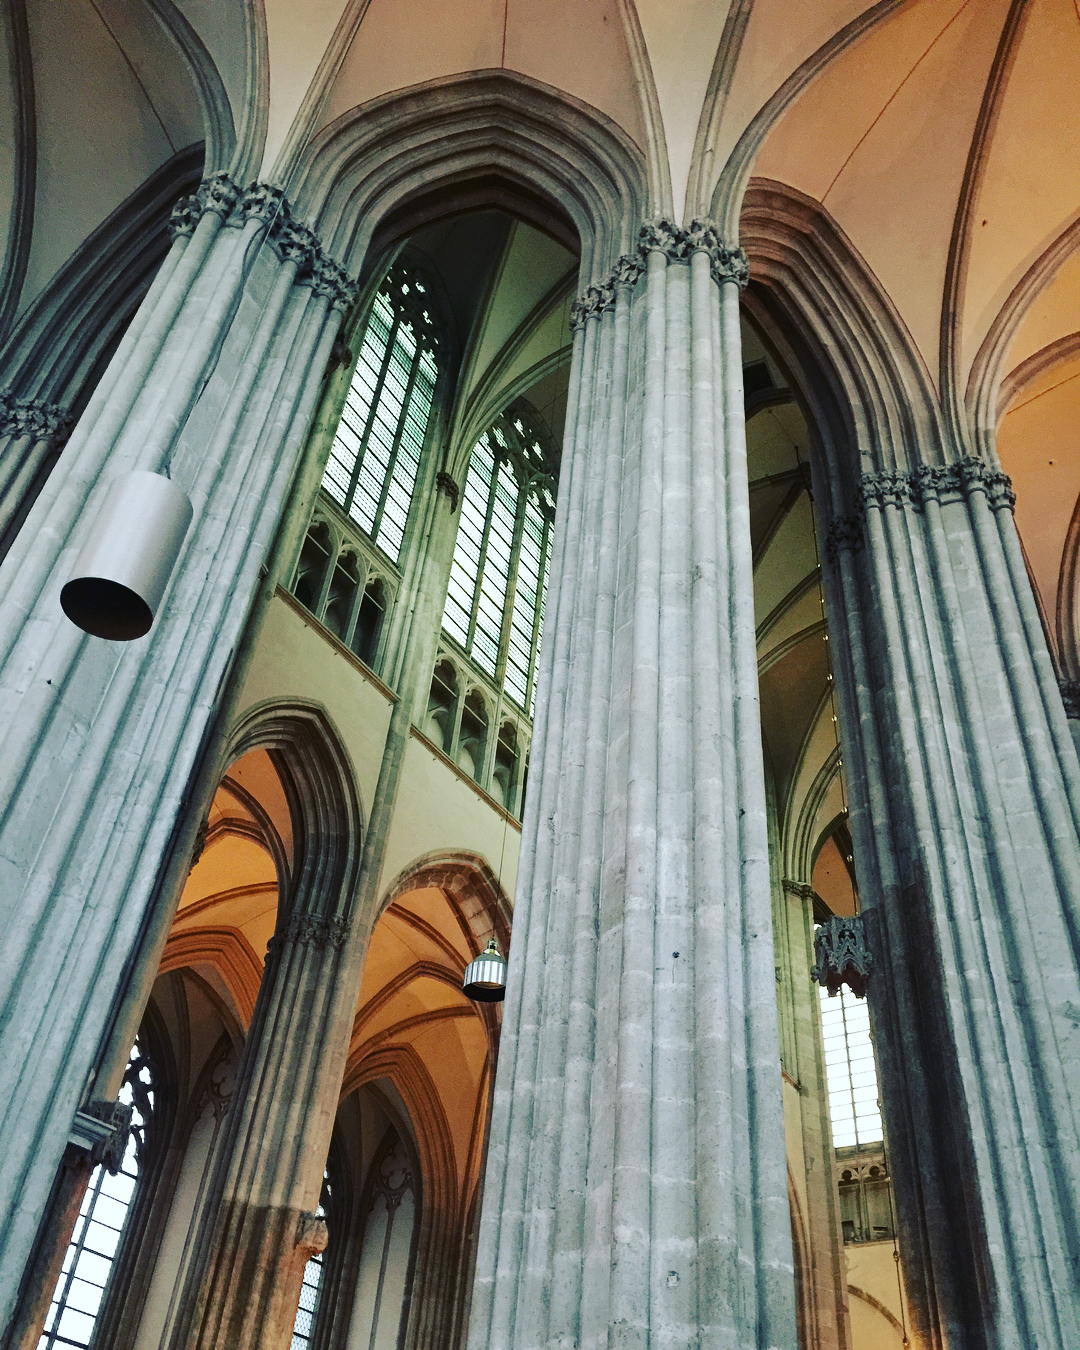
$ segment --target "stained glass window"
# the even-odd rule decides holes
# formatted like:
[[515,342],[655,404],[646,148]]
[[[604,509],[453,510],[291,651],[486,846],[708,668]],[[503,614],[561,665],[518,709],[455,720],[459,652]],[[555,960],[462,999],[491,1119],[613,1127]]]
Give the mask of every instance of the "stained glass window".
[[398,562],[415,487],[438,373],[439,338],[427,282],[418,271],[403,264],[394,265],[377,294],[367,320],[356,365],[323,480],[323,488],[393,561]]
[[460,519],[443,620],[443,629],[459,643],[480,669],[531,715],[535,697],[535,676],[542,633],[555,508],[557,463],[523,409],[505,414],[478,440],[471,457],[461,501]]
[[96,1167],[86,1190],[37,1350],[50,1350],[54,1347],[76,1347],[81,1350],[89,1345],[141,1170],[145,1165],[148,1133],[151,1127],[154,1099],[154,1082],[151,1067],[137,1044],[132,1050],[117,1100],[133,1107],[131,1131],[120,1169],[112,1176],[103,1164]]
[[870,1032],[868,1006],[845,986],[836,997],[830,997],[824,987],[819,987],[828,1089],[834,1146],[838,1148],[881,1141],[883,1137],[876,1066]]

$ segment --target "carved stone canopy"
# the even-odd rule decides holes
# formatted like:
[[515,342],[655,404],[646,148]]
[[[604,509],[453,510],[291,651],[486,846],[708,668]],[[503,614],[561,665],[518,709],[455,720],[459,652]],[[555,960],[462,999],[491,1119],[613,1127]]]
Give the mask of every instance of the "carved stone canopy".
[[862,916],[833,916],[819,926],[815,935],[815,963],[811,970],[811,979],[826,988],[831,997],[837,994],[845,983],[858,998],[865,997],[873,959],[866,942]]

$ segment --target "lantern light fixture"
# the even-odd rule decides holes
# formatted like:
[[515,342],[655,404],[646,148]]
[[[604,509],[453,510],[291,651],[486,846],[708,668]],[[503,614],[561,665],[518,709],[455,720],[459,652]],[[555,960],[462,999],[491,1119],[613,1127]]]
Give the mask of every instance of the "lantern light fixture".
[[463,983],[463,992],[469,999],[479,1002],[499,1002],[505,998],[507,961],[502,955],[497,940],[493,936],[489,941],[485,950],[465,968]]
[[186,494],[166,476],[139,469],[124,474],[110,483],[89,535],[78,556],[70,577],[61,592],[60,603],[68,618],[90,635],[115,641],[132,641],[149,632],[194,512]]

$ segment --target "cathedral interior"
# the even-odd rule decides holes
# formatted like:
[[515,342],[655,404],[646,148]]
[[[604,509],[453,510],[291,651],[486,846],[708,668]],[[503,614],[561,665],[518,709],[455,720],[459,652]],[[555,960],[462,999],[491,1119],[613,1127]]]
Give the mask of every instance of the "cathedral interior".
[[0,1350],[1078,1350],[1080,1320],[1080,0],[9,0],[0,7],[0,752]]

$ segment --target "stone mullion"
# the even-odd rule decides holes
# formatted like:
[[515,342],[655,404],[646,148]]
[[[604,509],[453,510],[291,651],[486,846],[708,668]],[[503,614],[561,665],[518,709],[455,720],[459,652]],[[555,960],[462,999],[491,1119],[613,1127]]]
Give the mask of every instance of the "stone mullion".
[[[24,966],[34,998],[10,1003],[6,1073],[18,1082],[24,1047],[35,1045],[32,1086],[9,1100],[7,1126],[33,1150],[26,1162],[10,1149],[0,1176],[0,1187],[23,1218],[0,1239],[0,1274],[5,1288],[13,1287],[71,1117],[110,1020],[114,988],[141,937],[163,865],[187,783],[258,580],[259,550],[269,544],[301,448],[293,413],[306,406],[322,372],[309,364],[329,347],[326,301],[291,285],[302,258],[313,258],[331,283],[337,311],[348,302],[348,288],[298,226],[289,237],[278,220],[282,263],[266,250],[253,277],[237,254],[262,231],[258,194],[253,194],[240,226],[222,238],[218,206],[207,206],[188,243],[175,247],[164,285],[152,289],[66,450],[69,472],[51,480],[27,519],[39,553],[21,566],[17,548],[6,560],[7,607],[33,613],[5,658],[4,685],[10,721],[4,775],[27,771],[9,798],[3,847],[14,884],[5,888],[21,917],[7,949],[8,968]],[[176,571],[170,601],[150,639],[122,650],[81,636],[59,613],[53,589],[79,543],[76,524],[97,499],[94,486],[131,467],[182,461],[189,445],[196,450],[207,497],[195,486],[196,519]],[[246,407],[242,429],[216,460],[205,452],[218,421],[210,421],[215,393],[227,410],[231,385],[244,383],[243,353],[264,324],[273,366],[283,345],[297,363],[275,390],[264,380]],[[280,272],[289,278],[287,316],[241,300],[246,284],[272,291]],[[207,368],[238,358],[240,367],[233,383],[207,382]],[[43,847],[23,860],[44,811],[51,824]],[[139,397],[143,382],[169,385],[164,403]],[[220,304],[209,309],[202,300],[211,274]],[[188,416],[192,421],[176,455],[171,448]],[[86,990],[82,1002],[71,1004],[70,988]],[[39,758],[51,766],[44,776],[33,768]],[[172,378],[152,379],[162,363]],[[224,538],[217,526],[222,518],[232,524]],[[48,947],[32,939],[48,931]]]
[[693,1335],[698,1319],[697,1261],[692,1254],[696,1229],[695,1042],[695,913],[699,897],[693,870],[694,784],[688,769],[692,763],[694,730],[714,722],[714,717],[694,720],[692,653],[695,633],[691,598],[698,566],[692,520],[691,441],[692,367],[696,337],[692,323],[691,264],[668,265],[666,272],[666,358],[664,366],[664,414],[657,711],[657,872],[653,930],[653,1014],[650,1323],[652,1335],[677,1342]]
[[[753,1252],[757,1324],[763,1345],[781,1345],[792,1338],[795,1318],[791,1238],[785,1151],[772,1142],[783,1128],[778,1067],[779,1032],[775,993],[767,824],[758,686],[753,574],[737,271],[729,265],[721,282],[725,461],[730,589],[730,632],[734,715],[734,773],[738,806],[737,847],[728,855],[738,857],[741,943],[740,972],[745,1001],[745,1083],[733,1074],[734,1088],[745,1092],[747,1161],[751,1187],[744,1210],[748,1230],[742,1244],[743,1253]],[[736,1121],[742,1122],[741,1104],[734,1105]]]
[[[173,261],[166,283],[157,291],[157,282],[144,300],[66,444],[67,472],[48,481],[33,508],[34,528],[22,530],[0,571],[0,616],[10,615],[0,627],[8,636],[0,640],[0,663],[7,661],[19,640],[21,616],[38,600],[56,565],[56,551],[62,546],[91,489],[107,463],[111,463],[110,453],[169,334],[170,326],[184,304],[214,243],[221,222],[217,214],[205,214],[194,237],[182,246],[176,241],[165,265]],[[41,533],[45,531],[54,548],[41,549]]]
[[[1061,691],[1046,642],[1045,634],[1017,531],[1011,512],[996,510],[994,514],[1005,567],[1020,617],[1023,633],[1023,642],[1018,637],[1011,642],[1012,667],[1026,683],[1024,654],[1033,656],[1032,679],[1038,690],[1038,701],[1025,692],[1021,702],[1028,707],[1040,700],[1046,713],[1052,740],[1073,816],[1080,820],[1080,763],[1075,757],[1078,746],[1067,721],[1063,730],[1057,713],[1061,702]],[[988,532],[980,529],[980,549],[986,556],[995,551]]]
[[518,871],[515,934],[509,958],[508,987],[500,1039],[500,1060],[492,1100],[492,1120],[479,1233],[471,1326],[486,1329],[482,1348],[511,1345],[516,1302],[514,1277],[522,1246],[522,1229],[530,1150],[537,1029],[534,1018],[544,971],[541,957],[526,960],[526,952],[541,952],[549,899],[546,886],[553,844],[551,819],[558,802],[558,768],[568,667],[567,652],[574,601],[580,504],[595,352],[594,334],[584,327],[575,334],[550,586],[549,641],[544,647],[532,745],[538,749],[530,768],[533,786],[526,803]]
[[321,1250],[327,1236],[314,1214],[345,1059],[359,952],[343,952],[347,937],[344,919],[299,909],[280,921],[260,990],[260,1005],[249,1031],[227,1132],[222,1137],[216,1170],[220,1178],[210,1201],[210,1231],[204,1226],[202,1271],[188,1282],[192,1302],[173,1335],[173,1346],[237,1348],[251,1346],[266,1350],[288,1346],[305,1263],[313,1251]]
[[[1012,766],[1001,765],[1002,744],[984,718],[964,717],[964,724],[973,728],[975,788],[991,822],[989,862],[994,870],[979,878],[985,899],[979,904],[981,951],[965,953],[962,969],[969,973],[981,954],[991,971],[1021,970],[1025,987],[1054,1002],[1075,992],[1075,977],[1060,995],[1046,988],[1046,969],[1040,954],[1069,944],[1069,917],[1039,903],[1056,888],[1065,896],[1077,893],[1075,848],[1069,851],[1054,810],[1063,794],[1043,790],[1037,765],[1039,736],[1043,730],[1036,716],[1029,731],[1013,722]],[[1050,1020],[1039,1016],[1031,999],[1030,1010],[1036,1015],[1024,1018],[1007,1006],[997,1009],[1000,1025],[995,1039],[1012,1091],[987,1093],[984,1057],[975,1051],[979,1086],[987,1100],[985,1125],[994,1140],[988,1160],[999,1178],[1002,1246],[1016,1248],[1017,1228],[1023,1230],[1029,1253],[1039,1252],[1038,1262],[1057,1268],[1055,1282],[1065,1287],[1070,1279],[1070,1231],[1077,1232],[1075,1191],[1080,1187],[1080,1175],[1062,1184],[1071,1169],[1067,1152],[1049,1169],[1033,1142],[1041,1136],[1061,1140],[1077,1135],[1076,1111],[1070,1107],[1070,1086]],[[952,633],[983,620],[976,635],[969,635],[969,642],[953,643],[953,656],[965,709],[978,708],[982,699],[970,656],[971,636],[984,637],[986,627],[995,628],[1000,639],[1004,615],[989,606],[960,604],[952,577],[972,576],[979,522],[990,527],[982,492],[962,504],[927,500],[922,510],[932,548],[936,551],[940,601],[952,607],[948,616]],[[1047,825],[1056,836],[1044,859],[1031,859],[1042,876],[1033,879],[1031,862],[1021,870],[1015,851]],[[1004,800],[1003,789],[1014,788],[1027,769],[1033,802],[1027,808],[1027,820],[1015,818],[1019,803]],[[1061,1213],[1056,1244],[1048,1237],[1046,1194],[1058,1191]],[[1001,1098],[1013,1097],[1015,1119],[1012,1136],[998,1144],[996,1137],[1002,1123]],[[1055,1334],[1052,1300],[1045,1300],[1039,1338]],[[984,558],[980,578],[1001,578],[993,559]],[[1019,1176],[1005,1160],[1011,1150],[1025,1161]],[[1029,1309],[1016,1308],[1018,1325],[1033,1326]],[[1022,1250],[1015,1250],[1012,1263],[1021,1269],[1026,1261]],[[1021,907],[1011,912],[1006,897],[1016,895]],[[1040,1077],[1033,1079],[1028,1068],[1033,1059]],[[991,900],[1004,880],[998,905]],[[1029,1222],[1027,1215],[1038,1215],[1041,1222]],[[1004,848],[1011,835],[1022,837]]]
[[[911,1202],[901,1207],[901,1243],[905,1251],[904,1277],[913,1332],[926,1347],[938,1347],[957,1327],[939,1322],[939,1307],[956,1306],[958,1292],[951,1264],[950,1239],[942,1201],[955,1160],[927,1130],[928,1120],[917,1104],[951,1085],[931,1084],[919,1057],[904,1053],[905,1041],[922,1017],[915,959],[920,934],[897,866],[902,860],[899,830],[892,849],[889,845],[898,796],[911,798],[918,829],[933,843],[929,819],[930,785],[896,782],[897,773],[907,776],[909,757],[903,753],[903,739],[912,737],[918,721],[909,693],[913,652],[900,627],[893,549],[884,529],[885,506],[869,507],[865,521],[866,551],[884,650],[891,654],[889,686],[893,729],[879,717],[869,651],[876,635],[864,634],[860,599],[850,552],[839,555],[856,689],[866,694],[857,707],[869,807],[863,841],[880,868],[881,894],[864,878],[860,890],[862,910],[877,939],[878,958],[893,977],[871,988],[869,1004],[887,1109],[885,1121],[895,1165],[891,1169],[898,1199],[906,1192]],[[880,760],[875,756],[878,735],[882,737]],[[899,1166],[894,1160],[897,1146],[903,1153]],[[914,572],[914,559],[907,557],[907,568]],[[917,754],[917,741],[912,740],[911,754]]]

